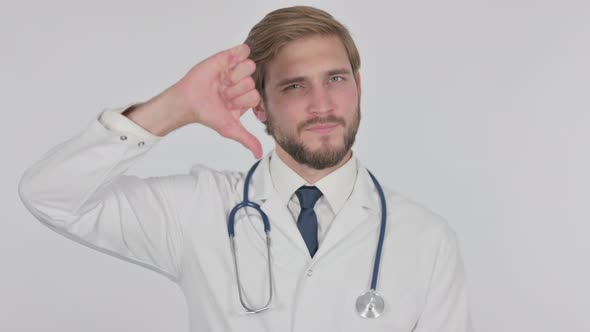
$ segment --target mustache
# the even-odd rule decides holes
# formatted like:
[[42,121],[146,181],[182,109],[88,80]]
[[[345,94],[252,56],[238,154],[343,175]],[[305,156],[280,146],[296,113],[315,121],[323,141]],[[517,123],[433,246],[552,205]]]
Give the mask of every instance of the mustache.
[[300,124],[297,129],[299,133],[305,129],[305,128],[313,125],[322,124],[339,124],[343,126],[345,126],[345,121],[343,118],[335,116],[336,115],[329,115],[331,116],[323,117],[318,117],[307,120]]

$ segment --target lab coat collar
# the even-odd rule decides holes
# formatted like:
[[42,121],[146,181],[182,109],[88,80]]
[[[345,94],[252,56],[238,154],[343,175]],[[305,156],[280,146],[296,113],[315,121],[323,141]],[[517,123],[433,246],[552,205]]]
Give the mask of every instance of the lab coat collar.
[[267,200],[273,191],[274,187],[270,173],[270,162],[272,151],[260,160],[259,164],[253,174],[251,179],[250,186],[250,191],[248,194],[249,199],[260,204]]
[[[254,172],[250,183],[249,200],[260,205],[260,207],[268,217],[270,222],[270,227],[271,245],[275,264],[289,270],[297,270],[300,266],[297,261],[305,265],[309,257],[309,252],[291,215],[286,204],[283,204],[273,184],[270,172],[270,162],[271,152],[262,159]],[[266,236],[263,229],[260,224],[251,224],[251,230],[257,234],[250,243],[255,245],[262,256],[266,255]]]

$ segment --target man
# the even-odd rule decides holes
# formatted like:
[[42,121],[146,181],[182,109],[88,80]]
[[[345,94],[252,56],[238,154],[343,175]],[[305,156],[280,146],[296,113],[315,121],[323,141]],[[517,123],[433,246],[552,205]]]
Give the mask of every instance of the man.
[[[161,273],[180,285],[189,306],[191,331],[376,331],[455,332],[471,330],[463,268],[455,233],[443,219],[385,188],[388,226],[385,230],[377,290],[386,303],[378,318],[364,318],[355,307],[358,296],[369,290],[381,222],[381,209],[377,187],[351,149],[359,125],[361,88],[360,58],[348,30],[326,12],[310,7],[299,6],[272,11],[251,30],[245,44],[215,54],[193,67],[181,80],[147,102],[103,112],[83,133],[59,145],[24,173],[18,190],[24,203],[34,216],[56,231],[86,245]],[[253,211],[239,213],[235,220],[235,249],[228,236],[228,217],[232,208],[243,200],[246,179],[244,172],[220,172],[198,164],[187,174],[142,179],[122,173],[167,134],[190,123],[199,123],[245,145],[257,159],[263,158],[260,142],[240,124],[240,117],[251,107],[277,143],[275,149],[260,161],[249,182],[248,198],[267,214],[271,224],[270,261],[261,217]],[[244,308],[263,308],[270,298],[268,310],[246,316]]]

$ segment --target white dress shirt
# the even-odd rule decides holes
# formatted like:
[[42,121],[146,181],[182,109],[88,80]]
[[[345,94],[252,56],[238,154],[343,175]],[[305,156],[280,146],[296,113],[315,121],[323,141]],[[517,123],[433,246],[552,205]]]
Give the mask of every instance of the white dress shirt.
[[282,202],[287,205],[293,217],[294,222],[296,222],[301,208],[300,203],[295,191],[303,185],[315,186],[324,194],[319,198],[314,207],[318,222],[318,243],[320,248],[333,220],[342,208],[344,204],[352,192],[357,174],[357,163],[354,155],[343,165],[313,184],[308,183],[281,160],[274,150],[270,158],[270,171],[272,180]]

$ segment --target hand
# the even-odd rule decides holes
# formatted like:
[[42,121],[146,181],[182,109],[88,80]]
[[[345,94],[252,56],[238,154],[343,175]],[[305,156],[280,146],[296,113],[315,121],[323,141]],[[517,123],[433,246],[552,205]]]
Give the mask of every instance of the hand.
[[257,105],[260,101],[260,96],[255,87],[254,81],[251,75],[255,71],[256,65],[248,56],[251,49],[244,43],[233,48],[225,50],[213,55],[194,66],[183,78],[172,87],[178,91],[188,105],[197,122],[211,128],[223,136],[238,141],[251,151],[257,159],[262,158],[262,147],[258,139],[244,128],[239,118],[249,109]]

